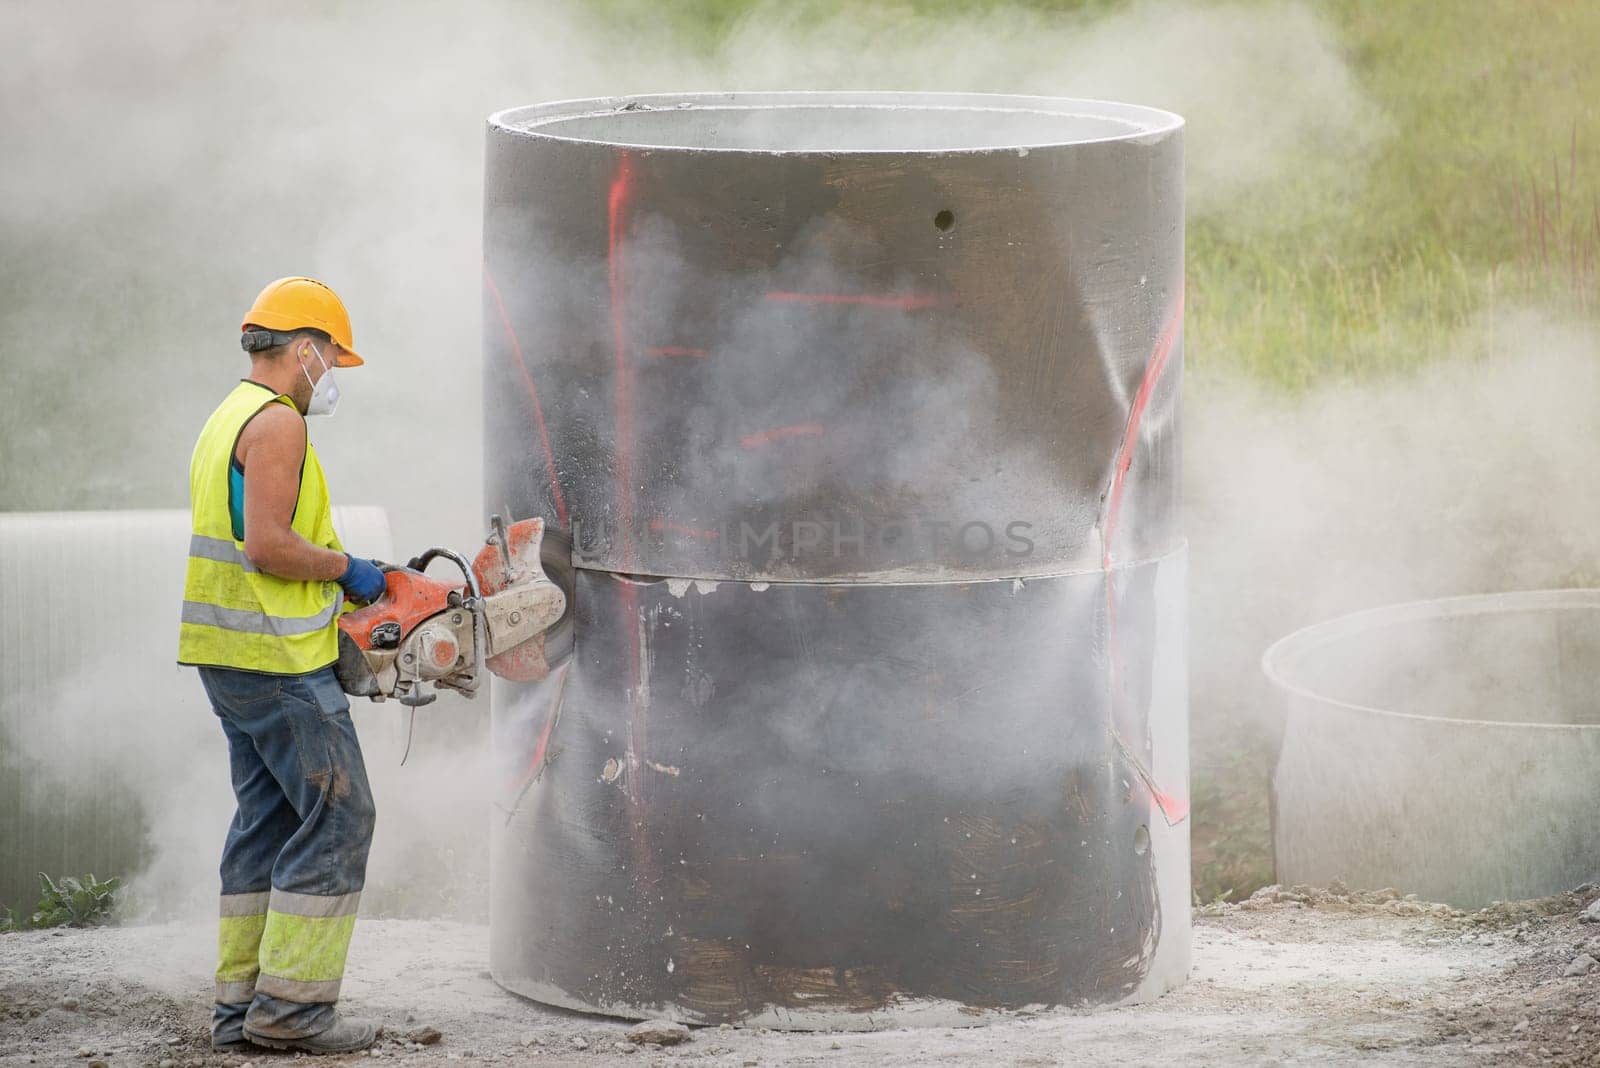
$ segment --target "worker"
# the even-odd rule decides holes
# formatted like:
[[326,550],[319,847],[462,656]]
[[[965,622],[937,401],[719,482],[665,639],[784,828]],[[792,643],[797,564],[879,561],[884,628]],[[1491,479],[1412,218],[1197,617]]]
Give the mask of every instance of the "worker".
[[180,630],[179,661],[196,667],[227,740],[237,809],[223,847],[213,1049],[239,1051],[259,1046],[315,1053],[351,1052],[371,1046],[380,1031],[372,1022],[340,1016],[335,1009],[374,828],[374,804],[349,707],[332,667],[338,656],[337,619],[347,601],[371,603],[386,590],[379,564],[344,553],[333,526],[325,474],[308,437],[305,416],[334,414],[339,395],[333,370],[360,366],[345,305],[328,286],[306,277],[289,277],[268,284],[243,319],[240,343],[251,359],[250,374],[231,390],[202,428],[190,465],[192,529]]

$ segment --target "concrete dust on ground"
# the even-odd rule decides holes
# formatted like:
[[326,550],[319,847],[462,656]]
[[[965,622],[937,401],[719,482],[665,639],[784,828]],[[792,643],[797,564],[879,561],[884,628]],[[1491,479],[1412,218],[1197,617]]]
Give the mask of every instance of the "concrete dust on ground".
[[[1014,1016],[985,1027],[838,1033],[785,1033],[758,1029],[698,1028],[681,1046],[637,1046],[624,1040],[631,1023],[549,1009],[501,991],[487,973],[487,928],[439,921],[371,920],[358,924],[341,1008],[381,1019],[387,1032],[372,1055],[320,1058],[318,1065],[382,1059],[420,1067],[451,1061],[594,1065],[836,1065],[1269,1064],[1600,1064],[1600,967],[1584,969],[1584,954],[1600,959],[1600,923],[1582,923],[1580,913],[1600,891],[1591,887],[1549,899],[1506,904],[1471,913],[1399,898],[1393,891],[1354,893],[1336,885],[1328,889],[1268,887],[1241,905],[1210,905],[1196,914],[1193,970],[1188,984],[1152,1003],[1084,1014],[1062,1009]],[[207,1033],[214,926],[201,922],[0,935],[0,1068],[28,1065],[268,1066],[291,1059],[281,1054],[213,1055]],[[424,1046],[405,1040],[428,1027],[440,1033],[436,1043]]]

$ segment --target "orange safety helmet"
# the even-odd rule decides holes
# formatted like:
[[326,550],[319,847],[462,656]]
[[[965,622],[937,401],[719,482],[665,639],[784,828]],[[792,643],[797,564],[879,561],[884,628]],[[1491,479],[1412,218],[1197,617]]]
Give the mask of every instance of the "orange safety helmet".
[[259,294],[241,324],[241,332],[252,325],[275,331],[288,332],[305,328],[317,329],[327,334],[342,349],[334,364],[340,367],[361,366],[365,361],[353,350],[350,320],[342,300],[325,284],[312,278],[293,276],[272,281]]

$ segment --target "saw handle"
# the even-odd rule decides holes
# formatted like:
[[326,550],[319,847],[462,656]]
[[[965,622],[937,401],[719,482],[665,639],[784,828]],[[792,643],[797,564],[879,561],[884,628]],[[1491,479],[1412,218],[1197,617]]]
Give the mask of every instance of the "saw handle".
[[438,558],[444,558],[455,564],[462,573],[465,581],[469,596],[465,606],[475,611],[482,598],[482,591],[476,571],[464,556],[450,549],[438,547],[426,550],[408,562],[406,568],[420,573],[425,571],[429,563]]
[[425,570],[430,562],[442,555],[446,555],[447,551],[439,548],[431,548],[413,558],[404,565],[406,569],[420,572]]

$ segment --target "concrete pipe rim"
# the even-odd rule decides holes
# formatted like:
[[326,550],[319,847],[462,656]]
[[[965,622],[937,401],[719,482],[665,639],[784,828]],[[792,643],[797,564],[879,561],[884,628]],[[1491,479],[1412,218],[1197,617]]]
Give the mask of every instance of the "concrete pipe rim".
[[[751,156],[939,156],[1029,152],[1118,142],[1149,144],[1178,132],[1186,124],[1180,115],[1149,106],[1080,98],[987,93],[877,91],[752,91],[652,94],[563,100],[507,108],[489,115],[489,129],[541,141],[644,151],[733,154]],[[706,136],[645,139],[603,135],[602,128],[615,128],[621,135],[640,115],[657,124],[688,126],[710,112],[745,117],[757,115],[790,117],[796,111],[825,111],[832,117],[885,119],[884,113],[903,118],[912,113],[967,122],[1025,117],[1040,128],[1037,136],[985,139],[978,135],[948,137],[949,144],[887,144],[869,147],[785,144],[782,135],[770,132],[771,144],[713,144]],[[1053,126],[1063,133],[1075,123],[1083,127],[1081,135],[1043,135]]]
[[1600,588],[1569,588],[1468,595],[1403,602],[1355,611],[1300,628],[1275,641],[1262,655],[1259,666],[1270,684],[1287,696],[1308,701],[1325,711],[1331,710],[1450,726],[1574,732],[1575,737],[1593,736],[1600,731],[1600,723],[1567,723],[1440,716],[1383,708],[1334,697],[1292,678],[1300,659],[1347,638],[1388,628],[1476,616],[1555,611],[1600,611]]

